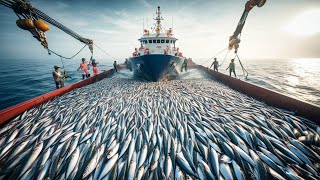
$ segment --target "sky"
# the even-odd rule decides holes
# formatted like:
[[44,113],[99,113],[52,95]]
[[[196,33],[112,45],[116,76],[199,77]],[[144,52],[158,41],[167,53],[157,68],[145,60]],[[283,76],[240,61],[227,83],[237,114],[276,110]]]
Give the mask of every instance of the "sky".
[[[139,46],[138,40],[141,36],[143,31],[143,23],[145,28],[150,28],[154,22],[152,19],[159,4],[163,13],[164,20],[163,24],[165,28],[169,28],[173,25],[173,32],[178,40],[176,44],[185,56],[193,58],[197,63],[214,56],[220,51],[227,47],[229,36],[233,34],[244,9],[245,0],[147,0],[94,0],[90,1],[80,0],[57,1],[37,0],[29,0],[35,7],[84,37],[91,39],[99,46],[109,53],[112,57],[107,55],[99,49],[94,48],[94,58],[99,59],[108,59],[112,62],[113,58],[121,61],[131,55],[135,47]],[[261,8],[255,7],[250,13],[242,33],[239,51],[239,56],[250,59],[287,58],[320,58],[320,0],[270,0]],[[17,58],[36,59],[57,59],[54,55],[48,56],[47,52],[29,32],[18,28],[15,23],[17,18],[11,9],[0,5],[0,41],[2,45],[0,49],[1,59],[13,59]],[[50,49],[67,56],[71,56],[84,46],[83,44],[51,25],[50,31],[46,33]],[[90,52],[87,47],[75,58],[79,60],[83,57],[90,57]]]

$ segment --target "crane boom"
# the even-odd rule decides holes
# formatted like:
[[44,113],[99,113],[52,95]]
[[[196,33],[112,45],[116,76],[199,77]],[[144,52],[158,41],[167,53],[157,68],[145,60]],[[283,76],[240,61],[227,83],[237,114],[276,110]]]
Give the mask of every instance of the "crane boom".
[[[0,4],[9,8],[13,9],[14,13],[15,12],[19,19],[16,24],[21,28],[27,30],[37,39],[38,39],[45,48],[48,49],[48,42],[47,44],[45,33],[44,35],[45,30],[44,30],[39,27],[45,23],[38,20],[42,20],[47,22],[58,28],[71,36],[79,41],[88,45],[91,52],[93,52],[93,42],[91,39],[85,38],[67,27],[52,18],[36,8],[31,5],[31,3],[25,0],[0,0]],[[36,23],[40,24],[39,26],[38,27]],[[47,27],[48,31],[49,27]]]
[[235,31],[234,32],[232,36],[230,36],[229,41],[229,50],[235,49],[235,53],[238,50],[240,41],[239,36],[241,33],[244,26],[249,13],[254,6],[261,7],[266,3],[266,0],[250,0],[246,2],[245,7],[245,8],[237,26]]

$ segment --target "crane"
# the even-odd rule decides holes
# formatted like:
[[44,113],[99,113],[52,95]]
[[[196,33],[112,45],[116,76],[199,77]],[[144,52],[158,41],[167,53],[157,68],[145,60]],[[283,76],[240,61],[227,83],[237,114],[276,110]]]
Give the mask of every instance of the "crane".
[[[65,26],[58,22],[41,11],[34,7],[33,7],[31,3],[25,0],[0,0],[0,5],[2,5],[12,9],[19,19],[16,22],[17,26],[21,28],[30,32],[33,36],[35,38],[41,43],[44,48],[48,50],[48,53],[53,52],[48,47],[48,41],[47,43],[45,32],[49,30],[49,25],[45,22],[47,22],[58,28],[88,46],[93,55],[93,42],[91,39],[82,37],[82,36]],[[58,56],[62,57],[61,55]]]
[[264,5],[266,2],[266,0],[250,0],[246,2],[245,7],[245,8],[237,26],[235,31],[234,32],[232,36],[230,36],[229,41],[229,50],[235,49],[235,53],[237,53],[239,46],[240,41],[240,37],[242,30],[244,26],[249,13],[255,6],[260,7],[264,6]]

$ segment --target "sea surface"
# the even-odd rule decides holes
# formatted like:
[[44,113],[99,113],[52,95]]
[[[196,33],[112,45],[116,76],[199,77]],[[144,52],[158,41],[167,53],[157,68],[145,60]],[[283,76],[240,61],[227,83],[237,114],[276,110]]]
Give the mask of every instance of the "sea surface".
[[[247,80],[249,82],[287,95],[307,102],[315,104],[320,106],[320,59],[276,59],[254,60],[247,60],[243,59],[242,62],[249,74]],[[61,60],[48,60],[46,61],[40,60],[20,59],[10,60],[1,60],[0,70],[1,75],[0,82],[0,110],[22,102],[51,91],[55,89],[55,84],[53,80],[52,73],[54,65],[62,65]],[[65,86],[76,82],[82,80],[81,73],[76,71],[80,63],[76,60],[63,60],[65,69],[72,78],[65,81]],[[204,73],[198,71],[200,70],[191,70],[181,74],[180,78],[186,78],[190,79],[197,78],[210,78]],[[112,60],[101,60],[99,66],[99,71],[106,70],[112,68]],[[240,65],[236,61],[236,71],[238,79],[245,80]],[[132,73],[128,71],[122,71],[115,76],[132,78]],[[228,73],[226,69],[229,62],[224,62],[219,69],[223,73]]]

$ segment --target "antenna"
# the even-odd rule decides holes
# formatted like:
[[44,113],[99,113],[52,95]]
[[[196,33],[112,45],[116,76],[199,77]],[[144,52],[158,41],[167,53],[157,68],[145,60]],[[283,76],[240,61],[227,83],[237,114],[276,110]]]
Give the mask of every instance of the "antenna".
[[172,17],[172,24],[171,28],[173,29],[173,14]]

